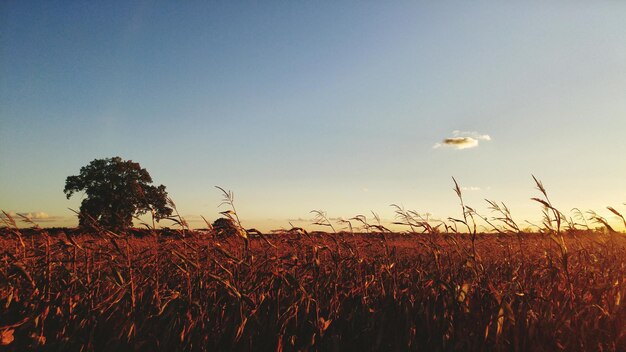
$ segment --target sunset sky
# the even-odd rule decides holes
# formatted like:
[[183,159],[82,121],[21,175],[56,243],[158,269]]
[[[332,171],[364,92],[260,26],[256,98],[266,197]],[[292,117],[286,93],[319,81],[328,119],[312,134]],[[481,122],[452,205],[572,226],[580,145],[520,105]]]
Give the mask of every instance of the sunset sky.
[[67,201],[63,193],[64,181],[93,159],[117,156],[135,161],[150,172],[156,184],[164,184],[181,212],[195,226],[203,226],[198,217],[217,218],[221,196],[215,185],[235,191],[235,203],[245,226],[266,229],[310,225],[311,209],[321,209],[334,218],[377,212],[384,219],[393,220],[392,202],[437,218],[461,216],[451,177],[460,181],[468,204],[489,215],[484,198],[506,202],[518,222],[540,220],[541,208],[529,198],[537,196],[531,174],[542,180],[556,206],[568,213],[571,208],[592,209],[614,221],[606,206],[626,211],[626,1],[568,1],[515,3],[491,2],[229,2],[157,2],[147,1],[57,2],[3,1],[0,5],[0,210],[28,214],[43,226],[76,226],[77,220],[68,208],[79,209],[80,194]]

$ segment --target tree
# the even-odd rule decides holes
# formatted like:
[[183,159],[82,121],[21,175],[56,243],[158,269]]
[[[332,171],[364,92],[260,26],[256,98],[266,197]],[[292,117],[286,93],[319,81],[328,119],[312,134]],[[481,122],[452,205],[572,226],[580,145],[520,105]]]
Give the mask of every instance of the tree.
[[239,229],[235,222],[229,218],[218,218],[213,222],[212,227],[214,230],[216,235],[222,237],[228,237],[233,236],[239,233]]
[[94,220],[104,228],[116,230],[124,229],[132,226],[132,217],[151,212],[157,220],[172,215],[172,210],[168,205],[167,193],[163,184],[156,187],[151,185],[152,179],[148,172],[137,163],[123,160],[119,157],[103,159],[96,159],[80,169],[80,175],[67,177],[64,192],[68,199],[76,192],[85,191],[87,197],[82,201],[79,214],[79,226],[90,226]]

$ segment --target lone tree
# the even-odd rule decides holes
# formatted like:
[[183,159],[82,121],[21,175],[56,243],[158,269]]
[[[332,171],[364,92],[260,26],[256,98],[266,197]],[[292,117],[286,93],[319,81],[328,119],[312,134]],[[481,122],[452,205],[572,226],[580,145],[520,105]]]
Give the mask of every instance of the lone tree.
[[218,218],[213,222],[212,226],[214,231],[217,236],[222,237],[228,237],[233,236],[239,233],[239,229],[233,220],[229,218]]
[[80,175],[67,177],[64,192],[68,199],[76,192],[85,191],[87,197],[82,201],[79,216],[79,226],[90,226],[94,220],[101,226],[108,229],[121,230],[132,226],[132,216],[152,212],[157,220],[172,215],[172,210],[168,205],[167,193],[163,185],[156,187],[151,185],[152,179],[148,172],[137,163],[123,160],[119,157],[96,159],[80,169]]

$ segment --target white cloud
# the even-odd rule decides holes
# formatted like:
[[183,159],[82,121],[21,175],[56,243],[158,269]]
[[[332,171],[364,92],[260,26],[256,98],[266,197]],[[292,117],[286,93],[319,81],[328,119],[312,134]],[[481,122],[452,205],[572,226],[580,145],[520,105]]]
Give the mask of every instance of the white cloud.
[[491,141],[491,137],[489,135],[485,134],[481,134],[475,131],[467,131],[453,130],[452,133],[454,137],[470,137],[478,140]]
[[[50,222],[57,221],[62,219],[62,217],[56,216],[52,216],[45,212],[40,211],[24,212],[8,211],[7,214],[17,222],[19,221],[23,221],[23,218],[36,222]],[[1,214],[3,218],[5,214]]]
[[464,191],[480,191],[481,189],[481,187],[471,186],[467,187],[461,187],[461,190]]
[[14,219],[22,217],[32,220],[40,220],[51,219],[50,215],[44,212],[20,212],[10,211],[6,213]]
[[434,144],[433,149],[436,149],[442,147],[451,147],[458,150],[473,148],[478,147],[480,141],[491,141],[491,137],[489,135],[483,134],[473,131],[465,131],[453,130],[452,133],[453,137],[445,138],[442,142]]
[[50,217],[50,215],[44,212],[31,212],[22,214],[24,216],[32,220],[42,220],[49,219]]

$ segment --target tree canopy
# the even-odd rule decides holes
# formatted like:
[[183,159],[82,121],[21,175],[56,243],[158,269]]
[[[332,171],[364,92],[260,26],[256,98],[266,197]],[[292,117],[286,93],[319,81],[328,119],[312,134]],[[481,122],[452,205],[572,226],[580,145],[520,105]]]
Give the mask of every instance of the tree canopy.
[[67,177],[64,190],[68,199],[76,192],[85,191],[86,197],[81,204],[79,215],[79,226],[88,226],[94,221],[104,228],[111,229],[124,229],[132,226],[132,217],[152,212],[157,220],[171,215],[173,210],[168,206],[167,193],[163,185],[155,186],[151,185],[153,181],[147,170],[131,160],[125,161],[118,157],[103,159],[96,159],[80,169],[80,175]]

